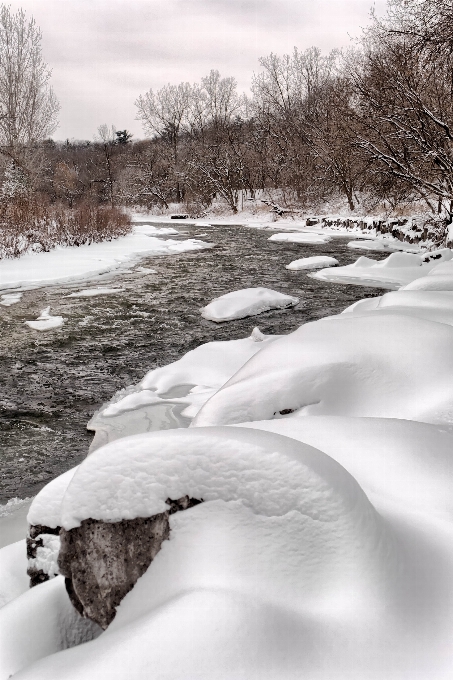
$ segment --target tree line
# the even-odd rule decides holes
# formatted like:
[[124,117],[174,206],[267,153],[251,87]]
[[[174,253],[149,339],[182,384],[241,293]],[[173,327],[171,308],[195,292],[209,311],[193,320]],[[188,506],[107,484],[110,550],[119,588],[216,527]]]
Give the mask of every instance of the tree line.
[[[127,131],[101,126],[94,141],[56,143],[48,138],[56,126],[58,103],[49,85],[50,74],[41,58],[39,29],[20,12],[15,15],[3,5],[0,14],[0,132],[2,176],[0,199],[10,201],[33,193],[49,204],[59,204],[71,209],[88,204],[117,208],[123,206],[168,209],[173,202],[183,204],[184,210],[197,217],[210,208],[215,198],[236,213],[247,199],[275,200],[284,210],[311,210],[340,195],[351,209],[366,212],[378,206],[390,212],[414,203],[451,220],[453,207],[453,0],[389,0],[386,17],[380,18],[372,14],[370,24],[352,47],[323,54],[316,46],[284,55],[270,54],[260,59],[260,71],[253,75],[250,96],[239,93],[235,79],[213,70],[198,83],[170,84],[139,96],[134,104],[147,139],[134,141]],[[22,42],[29,47],[23,64],[8,68],[8,60],[19,62],[17,47]],[[33,88],[25,87],[31,77]]]

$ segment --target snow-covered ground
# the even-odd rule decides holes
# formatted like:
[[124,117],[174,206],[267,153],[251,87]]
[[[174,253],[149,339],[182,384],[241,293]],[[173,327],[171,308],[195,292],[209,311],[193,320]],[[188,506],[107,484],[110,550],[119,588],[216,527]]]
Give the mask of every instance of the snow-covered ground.
[[4,259],[0,261],[0,290],[14,289],[19,290],[34,288],[43,285],[89,278],[116,269],[129,266],[141,257],[152,255],[169,255],[208,248],[211,244],[195,239],[163,239],[155,235],[178,234],[174,228],[157,229],[151,225],[136,225],[130,235],[110,241],[77,247],[57,248],[48,252],[27,254],[15,259]]
[[[61,575],[26,592],[24,545],[15,543],[0,552],[1,598],[12,600],[0,611],[0,624],[4,629],[0,680],[72,680],[126,678],[141,680],[148,678],[216,680],[416,680],[450,680],[453,658],[453,252],[445,249],[431,254],[394,253],[381,262],[361,257],[355,265],[321,270],[314,278],[400,289],[353,304],[340,315],[305,324],[287,336],[265,336],[256,328],[248,339],[203,344],[174,363],[149,372],[139,384],[117,394],[88,424],[97,433],[90,454],[79,466],[51,482],[34,500],[27,515],[30,523],[71,530],[89,518],[111,523],[163,513],[168,498],[193,497],[204,502],[170,516],[171,537],[118,607],[116,617],[105,632],[86,625],[69,604]],[[57,545],[48,541],[38,559],[49,569],[54,568]]]

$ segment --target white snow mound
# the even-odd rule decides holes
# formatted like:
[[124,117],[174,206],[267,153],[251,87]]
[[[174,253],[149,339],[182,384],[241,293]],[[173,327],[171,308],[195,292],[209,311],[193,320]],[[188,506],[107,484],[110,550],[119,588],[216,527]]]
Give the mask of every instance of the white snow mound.
[[303,258],[296,260],[292,261],[290,264],[286,265],[286,269],[291,270],[296,270],[315,269],[325,267],[334,266],[338,264],[338,260],[332,257],[326,256],[312,256],[314,257]]
[[275,233],[267,240],[277,242],[283,242],[307,244],[323,244],[328,242],[332,239],[329,235],[304,232],[291,232],[287,233]]
[[407,418],[436,423],[453,423],[453,351],[453,329],[450,325],[434,323],[418,318],[393,314],[371,314],[360,316],[346,314],[307,324],[267,346],[239,370],[204,406],[193,421],[192,426],[219,425],[270,419],[289,409],[305,415],[342,415]]
[[229,321],[259,314],[272,309],[287,308],[298,304],[299,298],[291,296],[266,288],[259,287],[253,288],[243,289],[231,292],[217,298],[200,310],[203,318],[216,322],[220,322]]

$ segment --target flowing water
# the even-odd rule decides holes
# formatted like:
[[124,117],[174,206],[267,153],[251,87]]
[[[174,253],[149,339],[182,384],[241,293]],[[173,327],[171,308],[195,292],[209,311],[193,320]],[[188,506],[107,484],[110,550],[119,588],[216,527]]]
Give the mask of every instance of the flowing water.
[[[266,334],[289,333],[305,322],[338,313],[358,299],[383,294],[380,289],[325,283],[307,277],[306,273],[285,270],[285,265],[301,256],[328,255],[336,257],[342,265],[356,261],[358,253],[345,247],[350,238],[336,238],[324,245],[295,244],[268,242],[270,232],[235,226],[217,226],[204,230],[185,224],[180,230],[180,238],[196,236],[215,245],[212,249],[175,255],[146,257],[126,272],[100,276],[91,281],[45,287],[25,292],[20,302],[10,307],[0,307],[1,340],[0,355],[0,448],[2,475],[0,490],[0,501],[33,495],[51,479],[80,462],[86,455],[92,436],[86,429],[86,424],[94,412],[118,390],[139,381],[147,371],[176,360],[188,351],[207,341],[235,339],[248,336],[256,325]],[[218,324],[202,319],[198,309],[218,296],[236,289],[262,286],[300,297],[299,306],[290,309],[269,311],[254,317]],[[45,332],[36,332],[24,325],[24,321],[34,319],[50,304],[52,314],[67,318],[63,327]],[[97,285],[120,287],[125,290],[114,295],[66,298],[72,292]],[[139,270],[154,269],[156,274]]]

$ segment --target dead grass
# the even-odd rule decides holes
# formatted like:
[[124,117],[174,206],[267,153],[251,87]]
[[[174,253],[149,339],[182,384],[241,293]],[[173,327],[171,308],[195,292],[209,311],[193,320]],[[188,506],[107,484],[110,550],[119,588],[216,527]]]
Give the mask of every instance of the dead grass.
[[85,205],[72,209],[59,205],[47,205],[38,197],[0,202],[0,258],[15,258],[28,251],[48,251],[58,245],[75,246],[114,239],[127,234],[131,228],[130,220],[126,213],[120,209],[93,205]]

